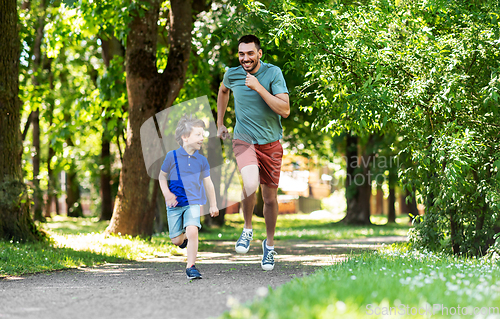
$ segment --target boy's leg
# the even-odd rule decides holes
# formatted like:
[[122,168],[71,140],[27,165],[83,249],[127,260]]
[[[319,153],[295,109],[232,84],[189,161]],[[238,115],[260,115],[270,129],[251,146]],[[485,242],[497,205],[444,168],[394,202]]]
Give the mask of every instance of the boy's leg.
[[191,225],[186,227],[186,232],[188,240],[187,249],[187,263],[186,268],[189,268],[195,264],[197,256],[198,246],[198,227],[196,226]]
[[198,230],[201,229],[200,205],[189,205],[183,215],[183,222],[186,232],[186,236],[188,240],[187,247],[187,263],[186,268],[189,268],[195,264],[197,255],[198,247]]
[[184,233],[183,221],[183,217],[184,207],[168,207],[167,210],[167,215],[169,231],[169,236],[173,244],[179,246],[183,243],[186,237]]
[[277,188],[273,188],[266,185],[262,183],[262,194],[264,203],[263,212],[265,220],[267,237],[267,246],[274,246],[274,236],[275,232],[278,213]]
[[187,237],[185,233],[182,233],[182,234],[174,238],[171,238],[171,240],[174,245],[178,246],[182,245]]

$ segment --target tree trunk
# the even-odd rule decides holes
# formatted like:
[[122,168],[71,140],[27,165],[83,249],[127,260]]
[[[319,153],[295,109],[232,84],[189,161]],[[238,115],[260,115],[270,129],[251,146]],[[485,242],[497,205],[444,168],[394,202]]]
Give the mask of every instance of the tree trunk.
[[[39,178],[40,172],[40,111],[38,105],[34,111],[32,117],[33,133],[33,146],[32,153],[33,173],[34,203],[34,220],[44,221],[43,210],[42,206],[43,200],[43,194],[40,188],[40,182]],[[34,90],[37,90],[40,82],[38,78],[41,76],[41,69],[42,61],[41,46],[44,34],[43,32],[45,23],[45,4],[43,0],[40,3],[41,12],[37,20],[36,32],[33,50],[34,61],[33,62],[33,74],[32,79]]]
[[460,238],[461,240],[460,231],[460,225],[459,221],[457,221],[458,217],[454,208],[453,208],[449,210],[450,218],[450,236],[452,249],[453,253],[457,255],[460,254]]
[[67,216],[72,217],[83,217],[83,212],[82,207],[80,201],[80,190],[78,181],[77,176],[77,172],[76,167],[71,162],[69,171],[67,171],[66,186],[66,191],[67,195],[66,199],[67,209]]
[[[110,144],[112,136],[112,132],[109,132],[108,127],[109,120],[106,116],[103,120],[103,129],[101,151],[101,161],[102,169],[100,170],[101,206],[100,221],[112,219],[113,209],[113,202],[111,182],[111,166],[112,160],[110,150]],[[119,40],[114,36],[109,39],[101,37],[102,47],[101,45],[103,61],[108,71],[111,64],[110,63],[114,56],[124,56],[124,49]],[[117,141],[119,144],[119,136],[117,136]]]
[[345,183],[346,191],[347,212],[342,222],[352,225],[367,225],[371,224],[370,217],[370,203],[371,187],[368,161],[364,162],[367,158],[365,153],[361,159],[362,167],[359,167],[358,158],[358,137],[349,133],[347,134],[346,151],[346,185]]
[[396,173],[392,167],[389,171],[389,178],[388,182],[389,186],[388,210],[388,223],[395,223],[396,221],[396,213],[395,209],[396,195],[396,188],[397,178]]
[[381,185],[377,185],[376,200],[376,210],[375,214],[378,215],[384,215],[384,193]]
[[[415,196],[413,196],[407,189],[405,193],[401,195],[400,202],[400,214],[404,215],[408,215],[411,214],[414,216],[420,215],[418,210]],[[410,222],[414,219],[410,217]],[[408,197],[408,201],[407,203],[407,199]]]
[[57,174],[53,173],[51,162],[52,159],[55,155],[55,150],[51,147],[49,142],[47,164],[48,176],[47,201],[45,205],[45,212],[44,217],[51,217],[53,203],[57,203],[57,198],[56,193],[57,195],[55,184],[56,186],[56,182]]
[[[58,204],[57,191],[59,183],[58,182],[58,174],[54,171],[53,171],[51,163],[52,159],[55,155],[55,151],[51,144],[49,140],[48,147],[47,169],[48,173],[47,201],[45,204],[45,217],[51,217],[53,202],[56,206],[56,212],[59,212],[58,208]],[[50,59],[47,59],[44,64],[46,64],[44,68],[48,71],[49,75],[49,86],[51,90],[54,90],[54,82],[53,84],[54,76],[52,70],[51,63]],[[53,118],[54,102],[52,98],[51,101],[48,101],[49,108],[48,115],[49,127],[51,127],[53,123]]]
[[19,53],[20,45],[18,31],[17,2],[13,0],[0,0],[0,7],[0,56],[0,239],[20,241],[34,241],[42,239],[43,235],[37,229],[30,215],[29,199],[26,187],[22,181],[21,162],[22,151],[20,125],[20,101],[18,97],[19,85]]
[[33,123],[33,147],[32,151],[33,173],[33,184],[34,192],[33,196],[34,202],[34,219],[40,221],[44,221],[45,219],[42,213],[43,212],[42,207],[43,196],[40,187],[40,182],[39,178],[40,170],[40,130],[39,111],[38,109],[33,112],[32,125]]
[[160,1],[149,0],[150,10],[143,12],[133,12],[134,19],[129,24],[130,31],[127,37],[126,60],[127,87],[129,107],[129,122],[127,128],[127,137],[118,191],[112,219],[105,233],[118,233],[136,236],[148,237],[152,235],[155,212],[151,208],[151,182],[146,170],[141,147],[140,130],[143,123],[158,112],[172,105],[184,83],[191,47],[192,14],[191,1],[171,0],[169,41],[170,47],[166,69],[160,74],[157,69],[156,62],[157,24],[159,13]]
[[110,220],[112,217],[112,202],[111,179],[111,154],[110,149],[109,134],[106,130],[107,126],[105,122],[105,130],[102,135],[101,156],[101,165],[103,166],[100,171],[101,203],[101,211],[99,221]]
[[[221,204],[222,199],[220,195],[221,193],[221,171],[223,162],[223,158],[221,152],[221,142],[220,138],[213,137],[208,140],[208,161],[210,166],[211,176],[212,181],[214,185],[216,195],[216,199],[219,210],[219,216],[212,218],[208,213],[206,216],[205,223],[209,225],[223,226],[225,217],[225,207],[222,207]],[[210,125],[216,126],[215,121],[211,121]],[[216,113],[217,112],[213,111],[214,118],[216,118]],[[217,128],[216,127],[211,130],[216,132]],[[207,206],[209,203],[207,200]]]

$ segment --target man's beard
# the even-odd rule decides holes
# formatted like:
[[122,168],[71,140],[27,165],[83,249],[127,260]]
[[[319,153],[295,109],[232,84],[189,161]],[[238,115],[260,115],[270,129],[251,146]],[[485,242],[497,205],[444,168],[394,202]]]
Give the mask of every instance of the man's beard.
[[257,61],[252,61],[250,65],[251,67],[250,69],[246,69],[244,65],[244,63],[240,62],[240,63],[245,71],[250,73],[257,67],[258,63]]

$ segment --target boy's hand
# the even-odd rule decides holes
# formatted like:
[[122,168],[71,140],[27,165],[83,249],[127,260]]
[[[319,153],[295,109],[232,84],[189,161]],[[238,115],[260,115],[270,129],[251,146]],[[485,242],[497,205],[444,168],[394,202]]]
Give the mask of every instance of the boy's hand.
[[176,206],[178,203],[176,199],[176,196],[172,193],[171,193],[166,196],[166,201],[167,207],[176,207]]
[[210,207],[210,216],[213,217],[217,217],[219,215],[219,211],[217,207]]

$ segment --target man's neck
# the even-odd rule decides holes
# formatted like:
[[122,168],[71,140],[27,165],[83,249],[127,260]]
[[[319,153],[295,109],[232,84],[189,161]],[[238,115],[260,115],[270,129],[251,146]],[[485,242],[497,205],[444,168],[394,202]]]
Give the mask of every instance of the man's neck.
[[252,73],[252,75],[256,73],[257,73],[261,66],[261,63],[260,58],[258,62],[258,63],[255,69],[250,72],[251,75]]

